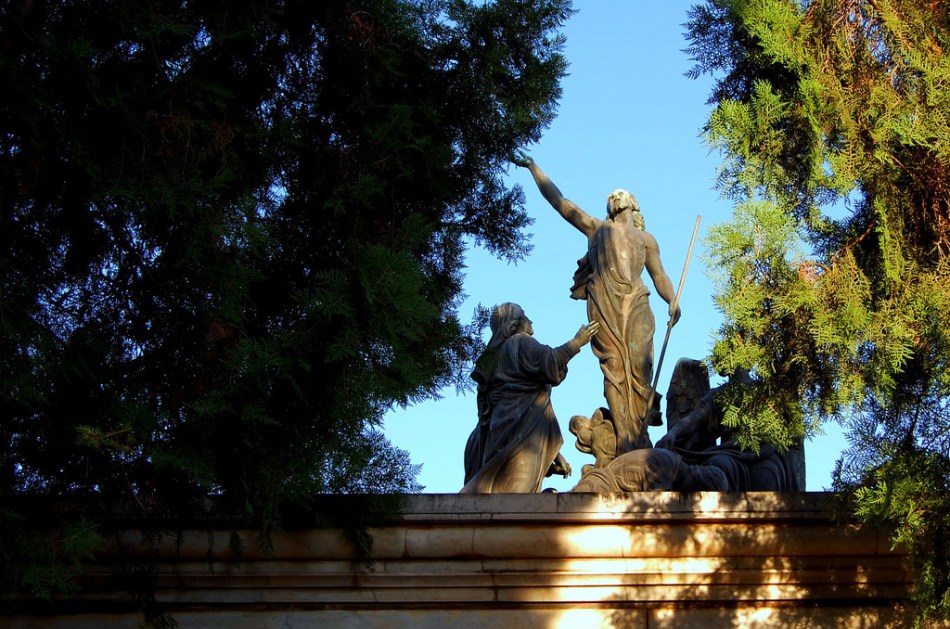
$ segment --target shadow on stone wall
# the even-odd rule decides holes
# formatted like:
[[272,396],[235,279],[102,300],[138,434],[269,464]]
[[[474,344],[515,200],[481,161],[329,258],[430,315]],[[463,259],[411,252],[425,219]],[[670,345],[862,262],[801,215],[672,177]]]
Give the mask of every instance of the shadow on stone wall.
[[[155,603],[183,627],[331,626],[336,627],[609,627],[744,627],[801,626],[860,627],[905,626],[899,606],[909,592],[910,576],[905,555],[890,550],[887,536],[868,529],[836,525],[829,513],[826,494],[720,494],[636,493],[607,495],[590,494],[426,495],[409,497],[402,520],[373,527],[372,566],[367,565],[342,530],[307,528],[276,533],[269,553],[248,542],[239,562],[234,560],[230,541],[235,533],[244,540],[254,540],[256,530],[190,529],[141,545],[142,533],[131,527],[118,537],[126,552],[151,565]],[[0,622],[9,627],[138,627],[143,618],[129,602],[122,563],[87,568],[84,591],[49,604],[27,607]]]

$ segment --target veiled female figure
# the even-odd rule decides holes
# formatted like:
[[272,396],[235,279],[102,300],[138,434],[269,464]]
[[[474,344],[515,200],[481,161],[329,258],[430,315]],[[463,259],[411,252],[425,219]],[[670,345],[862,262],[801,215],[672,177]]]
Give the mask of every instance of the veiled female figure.
[[537,493],[548,470],[568,476],[571,469],[559,454],[563,440],[550,400],[551,388],[563,380],[567,372],[567,363],[598,330],[597,324],[581,327],[573,339],[555,349],[534,340],[532,323],[518,304],[506,303],[496,307],[491,314],[492,337],[485,351],[478,359],[472,377],[477,383],[478,424],[468,440],[465,451],[465,484],[460,493]]

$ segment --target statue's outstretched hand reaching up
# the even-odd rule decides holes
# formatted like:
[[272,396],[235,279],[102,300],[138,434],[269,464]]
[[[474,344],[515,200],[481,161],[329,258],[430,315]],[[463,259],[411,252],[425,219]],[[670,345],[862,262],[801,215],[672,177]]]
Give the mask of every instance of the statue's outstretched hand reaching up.
[[512,163],[518,166],[526,168],[530,168],[530,166],[534,164],[534,160],[523,151],[518,150],[511,159]]

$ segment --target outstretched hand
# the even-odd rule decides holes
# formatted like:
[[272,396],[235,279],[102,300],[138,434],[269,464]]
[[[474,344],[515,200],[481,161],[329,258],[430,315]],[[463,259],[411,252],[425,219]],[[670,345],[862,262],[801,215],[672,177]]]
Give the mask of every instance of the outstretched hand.
[[582,325],[575,335],[574,340],[579,343],[580,346],[584,346],[591,341],[592,337],[598,333],[600,329],[600,323],[595,321],[587,325]]
[[534,164],[534,160],[523,151],[521,150],[517,150],[511,159],[512,163],[518,166],[528,168]]

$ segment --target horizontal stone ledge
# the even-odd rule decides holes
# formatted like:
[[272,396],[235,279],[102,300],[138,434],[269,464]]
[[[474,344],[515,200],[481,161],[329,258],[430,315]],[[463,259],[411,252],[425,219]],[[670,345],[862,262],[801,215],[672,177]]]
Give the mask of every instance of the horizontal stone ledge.
[[579,493],[506,494],[467,495],[455,494],[420,494],[406,497],[404,518],[408,520],[455,519],[498,520],[609,520],[642,521],[688,519],[796,519],[807,518],[828,519],[837,498],[835,493],[821,492],[787,493],[763,492],[728,493],[711,492],[634,492],[609,494]]
[[[173,615],[206,620],[222,618],[235,609],[243,617],[235,626],[265,626],[276,617],[297,625],[310,618],[324,626],[335,626],[338,619],[353,627],[392,617],[378,611],[416,618],[420,627],[443,626],[444,610],[463,609],[469,619],[502,607],[530,619],[546,617],[547,610],[601,609],[599,618],[641,616],[659,628],[670,618],[685,619],[681,612],[666,616],[660,610],[708,609],[720,619],[745,620],[733,610],[748,605],[753,619],[760,610],[795,608],[796,612],[761,617],[807,619],[815,608],[854,610],[863,619],[908,598],[914,575],[904,549],[893,549],[886,531],[836,523],[831,510],[835,497],[829,494],[717,493],[551,494],[532,495],[414,495],[403,499],[403,517],[369,529],[373,542],[371,571],[340,529],[314,528],[282,531],[272,535],[273,552],[263,553],[256,542],[259,531],[241,527],[239,519],[219,520],[196,527],[137,528],[134,522],[113,522],[112,547],[78,577],[84,589],[57,602],[62,617],[50,618],[49,626],[65,627],[59,620],[76,610],[104,616],[128,609],[127,574],[134,567],[150,571],[156,601]],[[343,509],[365,504],[365,497],[341,497],[326,502]],[[229,550],[232,534],[242,537],[245,550],[237,561]],[[35,613],[45,613],[38,601],[21,601]]]
[[[176,608],[171,610],[180,627],[200,627],[204,629],[234,629],[238,627],[332,627],[336,628],[397,627],[431,628],[460,627],[647,627],[655,629],[678,629],[685,627],[911,627],[913,613],[889,603],[870,607],[865,602],[842,599],[837,601],[821,601],[807,607],[780,603],[767,604],[739,603],[726,607],[710,607],[690,602],[643,605],[633,602],[621,603],[594,603],[581,607],[568,604],[525,605],[496,602],[491,607],[463,605],[385,607],[377,605],[354,605],[345,609],[303,604],[291,608],[264,604],[244,606],[238,609],[221,606],[207,606],[199,608]],[[69,629],[138,628],[142,626],[141,612],[87,612],[75,609],[55,616],[39,614],[7,617],[5,629],[36,629],[40,627],[64,627]]]
[[[726,575],[751,571],[763,574],[825,574],[828,581],[842,574],[850,574],[857,580],[867,580],[872,576],[887,573],[909,575],[909,559],[899,555],[882,555],[864,556],[851,554],[832,557],[824,555],[802,556],[743,556],[719,557],[709,556],[636,558],[494,559],[418,560],[377,560],[369,568],[357,561],[266,560],[233,562],[183,561],[175,562],[171,573],[177,578],[207,578],[223,582],[230,578],[249,579],[358,579],[364,582],[416,578],[453,579],[485,574],[498,575],[542,574],[555,576],[568,574],[599,575],[675,574],[680,575]],[[88,567],[83,578],[104,580],[112,578],[114,571],[108,566]]]
[[[200,589],[223,590],[266,590],[272,598],[280,598],[284,591],[310,591],[319,596],[355,589],[392,592],[409,589],[414,590],[412,597],[419,596],[417,589],[438,590],[455,590],[474,587],[515,589],[527,587],[548,588],[593,587],[661,587],[671,589],[710,586],[760,587],[773,585],[795,587],[812,592],[834,592],[839,596],[844,592],[865,592],[871,587],[909,586],[910,582],[906,571],[897,568],[856,575],[852,572],[802,571],[793,574],[751,570],[722,573],[672,573],[602,574],[469,574],[447,577],[443,575],[413,575],[351,578],[343,575],[318,577],[302,576],[280,576],[249,579],[230,576],[174,577],[158,577],[154,585],[159,590]],[[109,587],[109,580],[98,584],[85,580],[86,591],[98,590],[97,585]]]
[[[372,559],[377,560],[409,559],[538,558],[613,558],[715,556],[867,556],[895,554],[888,539],[872,529],[850,526],[836,526],[827,522],[814,524],[706,522],[659,522],[640,526],[607,522],[581,524],[556,522],[523,524],[511,523],[443,523],[421,526],[410,521],[368,530],[373,538]],[[125,531],[117,534],[118,541],[102,557],[136,555],[147,561],[202,561],[227,562],[233,559],[229,546],[231,531],[186,530],[179,535],[167,535],[145,546],[138,531]],[[246,549],[240,561],[310,560],[335,561],[356,559],[355,551],[344,533],[331,529],[308,529],[273,534],[273,552],[265,553],[255,546],[256,530],[235,531],[245,542]]]
[[401,589],[342,588],[333,590],[289,589],[276,590],[251,588],[156,590],[155,598],[158,603],[176,605],[247,605],[260,604],[283,605],[311,604],[336,605],[368,604],[394,606],[503,602],[523,604],[538,604],[549,603],[583,605],[629,603],[648,604],[682,602],[727,605],[739,602],[764,604],[780,602],[814,604],[821,599],[836,600],[878,599],[897,600],[906,595],[906,583],[853,587],[805,587],[794,584],[739,585],[731,584],[704,584],[676,587],[665,585],[564,586],[553,589],[548,587],[513,587],[493,588],[481,586],[450,588],[408,587]]
[[[804,520],[831,521],[838,494],[827,492],[783,493],[769,492],[724,493],[714,492],[641,492],[608,494],[551,492],[538,494],[416,494],[396,496],[350,495],[324,495],[315,497],[311,502],[316,512],[329,513],[345,508],[378,508],[400,510],[400,520],[420,523],[470,521],[566,522],[611,521],[626,523],[659,521],[696,520],[736,521],[755,520],[789,521]],[[239,529],[248,527],[246,521],[238,515],[223,513],[209,513],[181,520],[177,519],[157,520],[153,517],[117,514],[107,519],[108,528],[140,528],[173,530],[180,527],[199,529]],[[285,525],[295,529],[295,517],[291,516]]]

